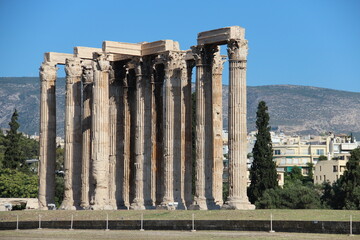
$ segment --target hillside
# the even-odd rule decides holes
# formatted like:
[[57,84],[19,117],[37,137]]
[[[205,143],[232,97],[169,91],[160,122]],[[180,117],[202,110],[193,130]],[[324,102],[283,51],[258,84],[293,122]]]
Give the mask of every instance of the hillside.
[[[338,133],[348,133],[353,132],[360,140],[360,93],[342,91],[320,88],[304,86],[282,85],[270,85],[268,86],[248,87],[247,101],[248,103],[248,130],[255,130],[256,107],[259,101],[263,100],[268,104],[271,120],[270,122],[273,129],[278,129],[290,134],[316,134],[331,131]],[[16,107],[19,113],[20,130],[29,134],[39,133],[39,96],[40,88],[38,78],[0,78],[0,128],[7,128],[13,109]],[[63,136],[65,89],[64,78],[57,79],[57,103],[58,109],[57,113],[58,123],[57,135]],[[227,128],[227,106],[228,86],[224,85],[223,90],[224,127]]]

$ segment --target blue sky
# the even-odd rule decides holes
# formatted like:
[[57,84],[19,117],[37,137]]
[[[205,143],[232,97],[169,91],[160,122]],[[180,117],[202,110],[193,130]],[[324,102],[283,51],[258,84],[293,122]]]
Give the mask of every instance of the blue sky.
[[[104,0],[98,1],[90,0],[86,1],[64,0],[59,1],[43,0],[0,0],[0,69],[0,76],[38,76],[38,68],[42,61],[44,51],[71,53],[74,46],[101,47],[102,41],[107,40],[125,42],[148,42],[164,39],[171,39],[179,41],[181,49],[185,50],[196,44],[197,32],[235,25],[246,27],[246,37],[249,42],[248,71],[247,84],[253,86],[275,84],[286,84],[305,85],[360,92],[360,0],[296,0],[209,1],[119,1]],[[59,71],[59,76],[64,76],[63,71]],[[224,74],[224,83],[229,82]]]

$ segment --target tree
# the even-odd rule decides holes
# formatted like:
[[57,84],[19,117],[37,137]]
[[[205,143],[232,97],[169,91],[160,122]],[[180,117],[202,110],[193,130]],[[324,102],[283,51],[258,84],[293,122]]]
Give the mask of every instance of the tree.
[[267,189],[264,193],[262,197],[256,203],[256,208],[271,209],[277,208],[282,209],[312,209],[321,208],[320,195],[318,191],[314,188],[310,186],[304,186],[301,181],[297,179],[297,180],[289,182],[283,188],[279,188]]
[[20,125],[17,121],[18,119],[18,114],[16,108],[11,118],[11,120],[9,124],[11,130],[7,131],[6,140],[6,149],[4,154],[4,158],[3,167],[7,168],[21,170],[19,169],[25,170],[27,169],[27,165],[25,164],[25,160],[22,156],[20,148],[20,141],[21,133],[18,133],[17,131]]
[[0,169],[0,198],[36,198],[38,194],[38,178],[36,174],[26,173],[13,169]]
[[287,184],[289,182],[293,182],[299,180],[301,182],[303,182],[303,177],[301,168],[297,166],[294,166],[291,171],[292,172],[288,173],[285,179],[285,184]]
[[252,152],[253,154],[253,162],[250,171],[250,177],[251,183],[248,189],[248,193],[249,199],[251,203],[255,203],[263,194],[266,189],[270,189],[278,187],[276,166],[273,160],[273,152],[271,139],[269,122],[270,118],[268,112],[267,113],[268,108],[265,102],[261,101],[258,106],[257,115],[256,126],[258,131],[256,135],[256,140],[255,145]]
[[351,151],[351,155],[346,165],[346,170],[342,176],[339,179],[333,186],[334,194],[339,195],[337,200],[334,204],[337,208],[348,209],[360,209],[360,149],[359,147]]
[[328,160],[327,156],[321,155],[320,155],[318,159],[318,161],[323,161]]

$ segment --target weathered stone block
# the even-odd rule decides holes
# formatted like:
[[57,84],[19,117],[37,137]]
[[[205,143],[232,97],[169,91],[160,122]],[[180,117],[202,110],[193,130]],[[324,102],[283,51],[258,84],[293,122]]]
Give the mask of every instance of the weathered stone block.
[[198,45],[211,44],[217,44],[219,45],[226,44],[228,40],[233,39],[244,39],[245,37],[245,29],[238,26],[231,26],[233,27],[229,27],[217,29],[209,31],[201,32],[198,35]]
[[50,62],[56,64],[65,65],[65,62],[67,58],[72,58],[75,56],[72,54],[60,53],[52,52],[48,52],[44,54],[44,61]]
[[102,49],[100,48],[81,47],[80,47],[74,47],[74,55],[77,57],[84,59],[93,59],[93,53],[96,52],[102,52]]
[[141,50],[143,56],[148,55],[155,54],[167,51],[178,51],[180,50],[178,42],[171,40],[159,40],[161,41],[157,41],[148,43],[143,43],[141,47],[142,52]]
[[112,41],[104,41],[102,46],[102,50],[107,53],[111,53],[118,54],[134,56],[141,56],[141,48],[142,48],[141,44],[133,43],[114,42]]

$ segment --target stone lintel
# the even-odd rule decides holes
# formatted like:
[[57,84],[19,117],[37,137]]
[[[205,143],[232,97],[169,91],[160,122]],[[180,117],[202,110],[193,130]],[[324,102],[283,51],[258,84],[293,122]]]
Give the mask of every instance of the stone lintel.
[[245,39],[245,29],[239,26],[233,26],[229,27],[223,28],[202,32],[198,33],[198,40],[197,38],[198,45],[211,44],[216,44],[218,45],[227,44],[228,40],[233,39]]
[[59,53],[55,52],[46,52],[44,55],[44,61],[54,63],[54,64],[65,65],[66,59],[69,58],[73,58],[74,56],[74,54]]
[[141,50],[142,56],[154,54],[156,54],[168,51],[180,51],[179,44],[178,42],[171,40],[159,40],[161,41],[157,41],[148,43],[143,43],[141,46]]
[[104,41],[102,46],[102,50],[105,52],[109,53],[125,55],[136,56],[140,56],[142,55],[141,52],[142,45],[141,44],[133,43],[128,43],[109,41]]
[[190,49],[191,50],[186,50],[185,53],[185,59],[186,61],[190,60],[194,60],[194,58],[192,50]]
[[130,55],[118,54],[109,54],[109,61],[119,61],[129,59],[133,56]]
[[102,52],[102,49],[100,48],[81,47],[80,47],[78,46],[79,47],[74,47],[74,55],[77,57],[84,59],[93,59],[93,53],[96,52]]

